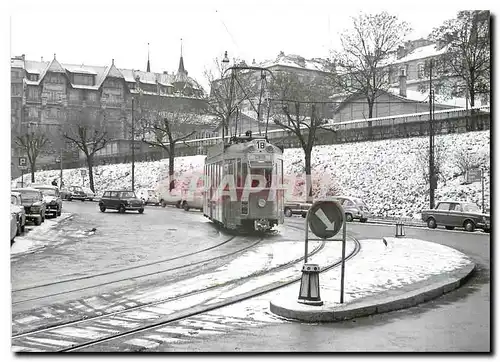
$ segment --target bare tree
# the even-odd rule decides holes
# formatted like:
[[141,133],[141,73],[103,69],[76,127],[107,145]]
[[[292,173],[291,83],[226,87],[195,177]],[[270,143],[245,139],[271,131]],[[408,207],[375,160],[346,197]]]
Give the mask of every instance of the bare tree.
[[[411,29],[409,24],[386,12],[376,14],[360,14],[357,18],[352,18],[353,24],[352,29],[346,30],[340,35],[342,50],[332,52],[331,71],[331,79],[334,90],[343,93],[346,97],[359,94],[364,96],[368,104],[368,118],[372,118],[374,104],[381,91],[389,88],[390,82],[388,62]],[[367,124],[371,127],[371,121]]]
[[14,140],[17,146],[21,148],[26,154],[30,164],[31,178],[31,182],[34,183],[35,181],[36,163],[37,159],[40,155],[46,151],[46,148],[49,144],[49,140],[44,133],[43,133],[38,129],[32,129],[31,132],[23,133],[25,134],[15,135]]
[[465,91],[470,101],[470,106],[474,107],[477,96],[481,94],[488,95],[490,91],[490,71],[491,67],[490,54],[490,12],[485,10],[460,11],[455,19],[445,21],[442,26],[435,28],[429,36],[430,40],[436,41],[440,47],[447,47],[436,64],[437,70],[441,76],[441,81],[435,84],[445,88],[451,80],[453,86],[452,95],[460,95]]
[[[444,182],[447,182],[443,172],[443,166],[447,157],[449,157],[449,153],[445,145],[441,143],[436,142],[434,146],[434,173],[438,181],[440,179]],[[417,152],[417,163],[418,163],[422,178],[426,182],[430,182],[429,171],[429,155],[430,151],[429,147],[424,147]]]
[[[211,87],[210,93],[206,99],[207,105],[207,114],[217,117],[220,121],[225,135],[229,135],[229,130],[231,117],[244,102],[256,98],[259,92],[255,79],[255,72],[250,70],[238,69],[233,69],[229,70],[224,64],[215,58],[215,70],[205,70],[205,76]],[[240,66],[245,66],[244,62],[240,62]]]
[[333,131],[331,128],[325,127],[326,123],[322,106],[322,101],[327,96],[322,92],[322,88],[316,85],[314,80],[304,83],[300,81],[299,77],[296,73],[288,72],[277,72],[273,78],[270,87],[270,91],[272,98],[270,107],[271,109],[273,122],[285,130],[289,131],[296,136],[305,155],[305,165],[307,201],[312,201],[313,195],[311,173],[311,154],[316,141],[317,131],[321,129]]
[[480,158],[475,154],[469,151],[467,147],[463,147],[456,150],[454,157],[454,162],[456,166],[460,171],[459,176],[466,175],[468,171],[475,168],[479,168],[481,164]]
[[90,189],[95,193],[93,175],[93,169],[94,157],[97,152],[105,147],[108,141],[108,130],[105,111],[97,111],[84,108],[69,111],[66,124],[63,129],[63,135],[67,140],[76,145],[76,147],[84,153],[89,173]]
[[142,141],[147,144],[156,147],[160,147],[168,153],[169,159],[169,190],[175,189],[174,179],[174,175],[176,151],[177,144],[183,142],[196,133],[196,124],[198,124],[200,119],[200,115],[179,110],[171,111],[164,111],[152,110],[143,114],[141,127],[142,129]]

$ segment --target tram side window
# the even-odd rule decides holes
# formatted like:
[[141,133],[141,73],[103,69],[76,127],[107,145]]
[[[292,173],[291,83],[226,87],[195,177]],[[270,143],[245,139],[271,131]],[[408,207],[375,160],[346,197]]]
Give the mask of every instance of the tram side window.
[[242,187],[245,185],[248,174],[248,164],[244,162],[242,162],[241,165],[241,169],[240,173],[241,177],[241,183]]

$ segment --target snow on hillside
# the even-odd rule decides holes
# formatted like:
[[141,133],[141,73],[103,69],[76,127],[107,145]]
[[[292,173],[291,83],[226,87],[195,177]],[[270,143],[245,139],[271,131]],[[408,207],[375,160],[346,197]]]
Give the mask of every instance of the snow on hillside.
[[[420,211],[429,205],[428,187],[422,171],[427,168],[428,162],[426,152],[429,142],[427,137],[320,146],[314,148],[312,157],[313,175],[313,191],[316,198],[336,194],[348,195],[362,198],[370,207],[373,213],[378,216],[388,216],[418,218]],[[436,192],[436,200],[449,199],[474,202],[481,206],[481,182],[464,185],[464,178],[456,164],[456,155],[462,150],[475,154],[485,168],[485,206],[489,207],[490,161],[490,131],[436,136],[436,145],[443,149],[442,166],[443,176],[440,180]],[[115,164],[94,167],[94,180],[98,194],[108,188],[131,188],[131,164]],[[135,167],[135,188],[165,188],[168,184],[168,158],[160,161],[146,162],[136,162]],[[202,173],[205,156],[177,157],[175,167],[177,177]],[[302,175],[304,162],[302,149],[286,149],[284,155],[285,162],[284,166],[286,175]],[[64,185],[82,185],[80,169],[64,170]],[[35,178],[37,183],[49,183],[60,176],[58,170],[36,172]],[[293,194],[288,194],[287,199],[303,199],[304,192],[298,191],[302,182],[298,181],[295,186]],[[85,186],[89,186],[88,175],[85,180]]]

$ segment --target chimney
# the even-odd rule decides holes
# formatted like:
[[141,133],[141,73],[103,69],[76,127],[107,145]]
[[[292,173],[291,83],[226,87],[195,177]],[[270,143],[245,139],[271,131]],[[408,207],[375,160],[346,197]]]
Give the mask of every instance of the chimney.
[[399,84],[399,90],[400,88],[399,95],[402,97],[407,97],[407,79],[405,67],[400,69]]
[[400,45],[399,47],[398,45],[397,54],[397,59],[399,59],[405,56],[405,50],[404,46]]

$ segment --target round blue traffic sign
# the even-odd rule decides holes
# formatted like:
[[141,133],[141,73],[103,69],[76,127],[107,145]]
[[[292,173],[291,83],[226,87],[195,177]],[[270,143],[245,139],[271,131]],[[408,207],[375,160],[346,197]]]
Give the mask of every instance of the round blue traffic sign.
[[344,219],[344,211],[341,205],[335,201],[316,201],[310,208],[308,212],[308,221],[311,231],[318,237],[324,239],[331,238],[337,234],[342,227]]

